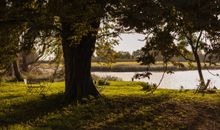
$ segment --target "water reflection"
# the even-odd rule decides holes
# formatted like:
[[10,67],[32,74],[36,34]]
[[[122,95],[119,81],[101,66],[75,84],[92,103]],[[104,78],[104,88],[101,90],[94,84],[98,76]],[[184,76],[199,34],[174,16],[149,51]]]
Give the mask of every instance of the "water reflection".
[[[173,73],[175,74],[166,74],[160,86],[160,88],[176,89],[180,89],[181,85],[182,87],[183,85],[184,89],[195,89],[199,83],[199,81],[198,72],[195,70],[191,71],[177,71]],[[125,81],[131,81],[132,78],[136,72],[93,72],[93,74],[100,76],[115,76],[120,78],[124,80]],[[218,76],[214,76],[207,71],[205,70],[203,70],[204,77],[207,81],[207,79],[211,79],[211,83],[210,83],[209,87],[213,88],[215,85],[219,90],[220,88],[220,77]],[[152,72],[152,75],[150,79],[146,78],[138,80],[135,81],[140,81],[152,83],[156,83],[157,84],[160,80],[163,73],[161,72]],[[220,74],[220,70],[211,70],[211,72],[216,74],[216,73]]]

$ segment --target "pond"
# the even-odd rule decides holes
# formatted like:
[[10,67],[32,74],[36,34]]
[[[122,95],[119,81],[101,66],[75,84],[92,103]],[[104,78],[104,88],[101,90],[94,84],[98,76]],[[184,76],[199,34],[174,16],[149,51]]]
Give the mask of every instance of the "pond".
[[[174,89],[180,89],[181,85],[182,87],[183,85],[184,89],[196,89],[198,84],[199,84],[199,79],[198,72],[195,70],[191,70],[193,71],[175,71],[174,74],[165,74],[165,76],[159,88]],[[91,72],[94,74],[101,77],[110,76],[118,77],[122,79],[124,81],[131,81],[132,77],[138,72]],[[210,79],[211,81],[209,87],[213,88],[214,86],[220,89],[220,78],[219,76],[215,76],[211,74],[206,70],[203,70],[203,74],[205,79]],[[150,83],[154,83],[158,84],[162,76],[163,72],[152,72],[150,79],[146,78],[145,78],[138,80],[134,80],[137,81],[141,81]],[[220,70],[210,70],[211,73],[216,74],[220,74]]]

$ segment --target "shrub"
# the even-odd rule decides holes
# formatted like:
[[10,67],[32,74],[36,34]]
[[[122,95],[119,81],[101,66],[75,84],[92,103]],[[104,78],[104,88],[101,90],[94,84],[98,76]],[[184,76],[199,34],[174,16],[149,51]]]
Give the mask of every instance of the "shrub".
[[143,91],[150,91],[151,90],[151,86],[147,83],[141,82],[139,84],[142,88]]
[[142,90],[147,92],[154,91],[156,88],[156,84],[151,85],[151,84],[143,82],[140,82],[139,84],[142,88]]
[[92,74],[92,79],[96,81],[97,80],[101,79],[102,78],[94,74]]
[[93,81],[94,80],[102,80],[115,81],[122,81],[122,79],[118,77],[113,76],[109,76],[101,77],[94,74],[92,74]]
[[101,86],[104,85],[110,85],[110,84],[107,80],[101,79],[97,81],[97,85]]
[[102,79],[110,81],[122,81],[122,79],[118,77],[112,76],[105,76],[107,77],[102,77]]

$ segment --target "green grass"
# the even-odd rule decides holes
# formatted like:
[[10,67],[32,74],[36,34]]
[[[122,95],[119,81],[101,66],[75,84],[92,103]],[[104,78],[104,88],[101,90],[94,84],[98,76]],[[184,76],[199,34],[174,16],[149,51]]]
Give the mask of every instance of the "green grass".
[[199,94],[195,94],[191,91],[186,91],[180,92],[176,90],[164,90],[162,89],[158,90],[153,94],[146,94],[138,82],[110,82],[110,86],[104,86],[101,92],[103,96],[102,98],[90,101],[86,100],[81,104],[64,104],[63,100],[64,82],[58,82],[52,84],[50,91],[46,92],[46,98],[39,95],[31,95],[26,93],[26,89],[23,83],[3,83],[0,87],[0,129],[19,130],[33,130],[69,130],[130,130],[143,130],[148,129],[152,130],[161,129],[201,129],[220,130],[220,94],[219,90],[216,94],[207,94],[203,96]]

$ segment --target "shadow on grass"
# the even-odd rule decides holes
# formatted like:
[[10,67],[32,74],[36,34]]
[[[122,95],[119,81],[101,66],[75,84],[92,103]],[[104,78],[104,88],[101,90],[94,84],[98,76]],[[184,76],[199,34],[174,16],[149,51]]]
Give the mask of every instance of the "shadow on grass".
[[4,126],[18,124],[31,124],[31,126],[42,129],[44,128],[57,129],[62,129],[69,130],[67,129],[86,130],[110,130],[147,129],[205,129],[210,128],[214,130],[219,130],[220,103],[215,104],[182,99],[180,100],[174,100],[174,97],[167,94],[140,96],[124,96],[104,97],[96,100],[88,101],[85,103],[77,105],[71,104],[67,105],[63,103],[63,94],[60,95],[53,95],[44,100],[36,100],[23,103],[18,105],[10,106],[16,111],[12,112],[8,112],[5,116],[0,116],[0,126]]
[[[114,106],[125,106],[125,109],[119,110],[120,112],[116,114],[115,118],[104,118],[103,120],[99,120],[97,124],[93,122],[90,126],[85,128],[87,130],[91,129],[102,130],[123,130],[132,129],[136,130],[141,129],[177,129],[188,130],[199,129],[204,130],[208,129],[213,130],[220,130],[220,102],[216,104],[217,103],[204,102],[189,100],[184,100],[180,101],[176,100],[172,100],[172,98],[167,95],[161,95],[157,97],[143,98],[121,98],[119,99],[121,103]],[[133,103],[129,107],[128,102]],[[118,109],[114,107],[113,110]]]
[[217,104],[213,105],[214,104],[210,102],[202,103],[194,103],[194,109],[196,109],[196,115],[193,119],[188,125],[188,129],[203,129],[216,130],[220,130],[220,98],[219,96],[216,100],[218,101]]
[[[53,95],[49,96],[45,99],[33,100],[10,106],[3,115],[0,115],[0,127],[5,127],[17,124],[29,124],[29,123],[33,126],[50,128],[57,129],[80,129],[84,127],[86,123],[91,123],[90,121],[98,123],[104,120],[109,117],[109,113],[114,114],[117,118],[117,114],[123,113],[128,110],[130,111],[134,111],[140,107],[144,105],[149,105],[156,104],[168,99],[168,95],[164,95],[147,98],[137,97],[124,97],[122,96],[110,98],[101,98],[97,100],[93,100],[83,104],[78,105],[72,104],[68,105],[63,103],[63,95],[61,94],[59,95]],[[51,118],[51,113],[55,113],[58,115],[57,118]]]
[[8,96],[4,96],[0,97],[0,100],[5,100],[5,99],[9,100],[14,98],[23,97],[20,95],[12,95]]
[[[27,102],[23,102],[16,104],[12,104],[7,108],[5,108],[4,113],[3,115],[0,115],[0,126],[5,126],[22,123],[33,120],[37,118],[50,112],[56,111],[57,110],[65,106],[64,102],[63,101],[63,94],[59,94],[55,95],[47,96],[45,99],[41,98],[40,97],[34,100],[28,100]],[[10,96],[10,98],[15,98],[14,96]]]
[[[163,94],[163,95],[146,96],[140,97],[142,96],[119,96],[104,98],[92,101],[88,103],[80,105],[76,107],[71,107],[67,108],[66,112],[63,112],[61,117],[55,119],[55,118],[47,120],[47,123],[44,125],[53,129],[69,129],[86,130],[93,129],[101,130],[105,129],[114,130],[120,129],[118,130],[125,129],[135,129],[135,127],[139,126],[139,120],[143,119],[143,122],[147,117],[148,119],[146,120],[152,121],[154,117],[152,116],[157,116],[157,109],[156,111],[157,104],[160,104],[169,100],[171,96],[167,95]],[[137,114],[140,112],[145,111],[148,107],[156,110],[151,113],[149,113],[149,115],[145,116],[146,118],[142,118]],[[132,113],[136,113],[133,116]],[[152,117],[149,116],[151,114]]]

